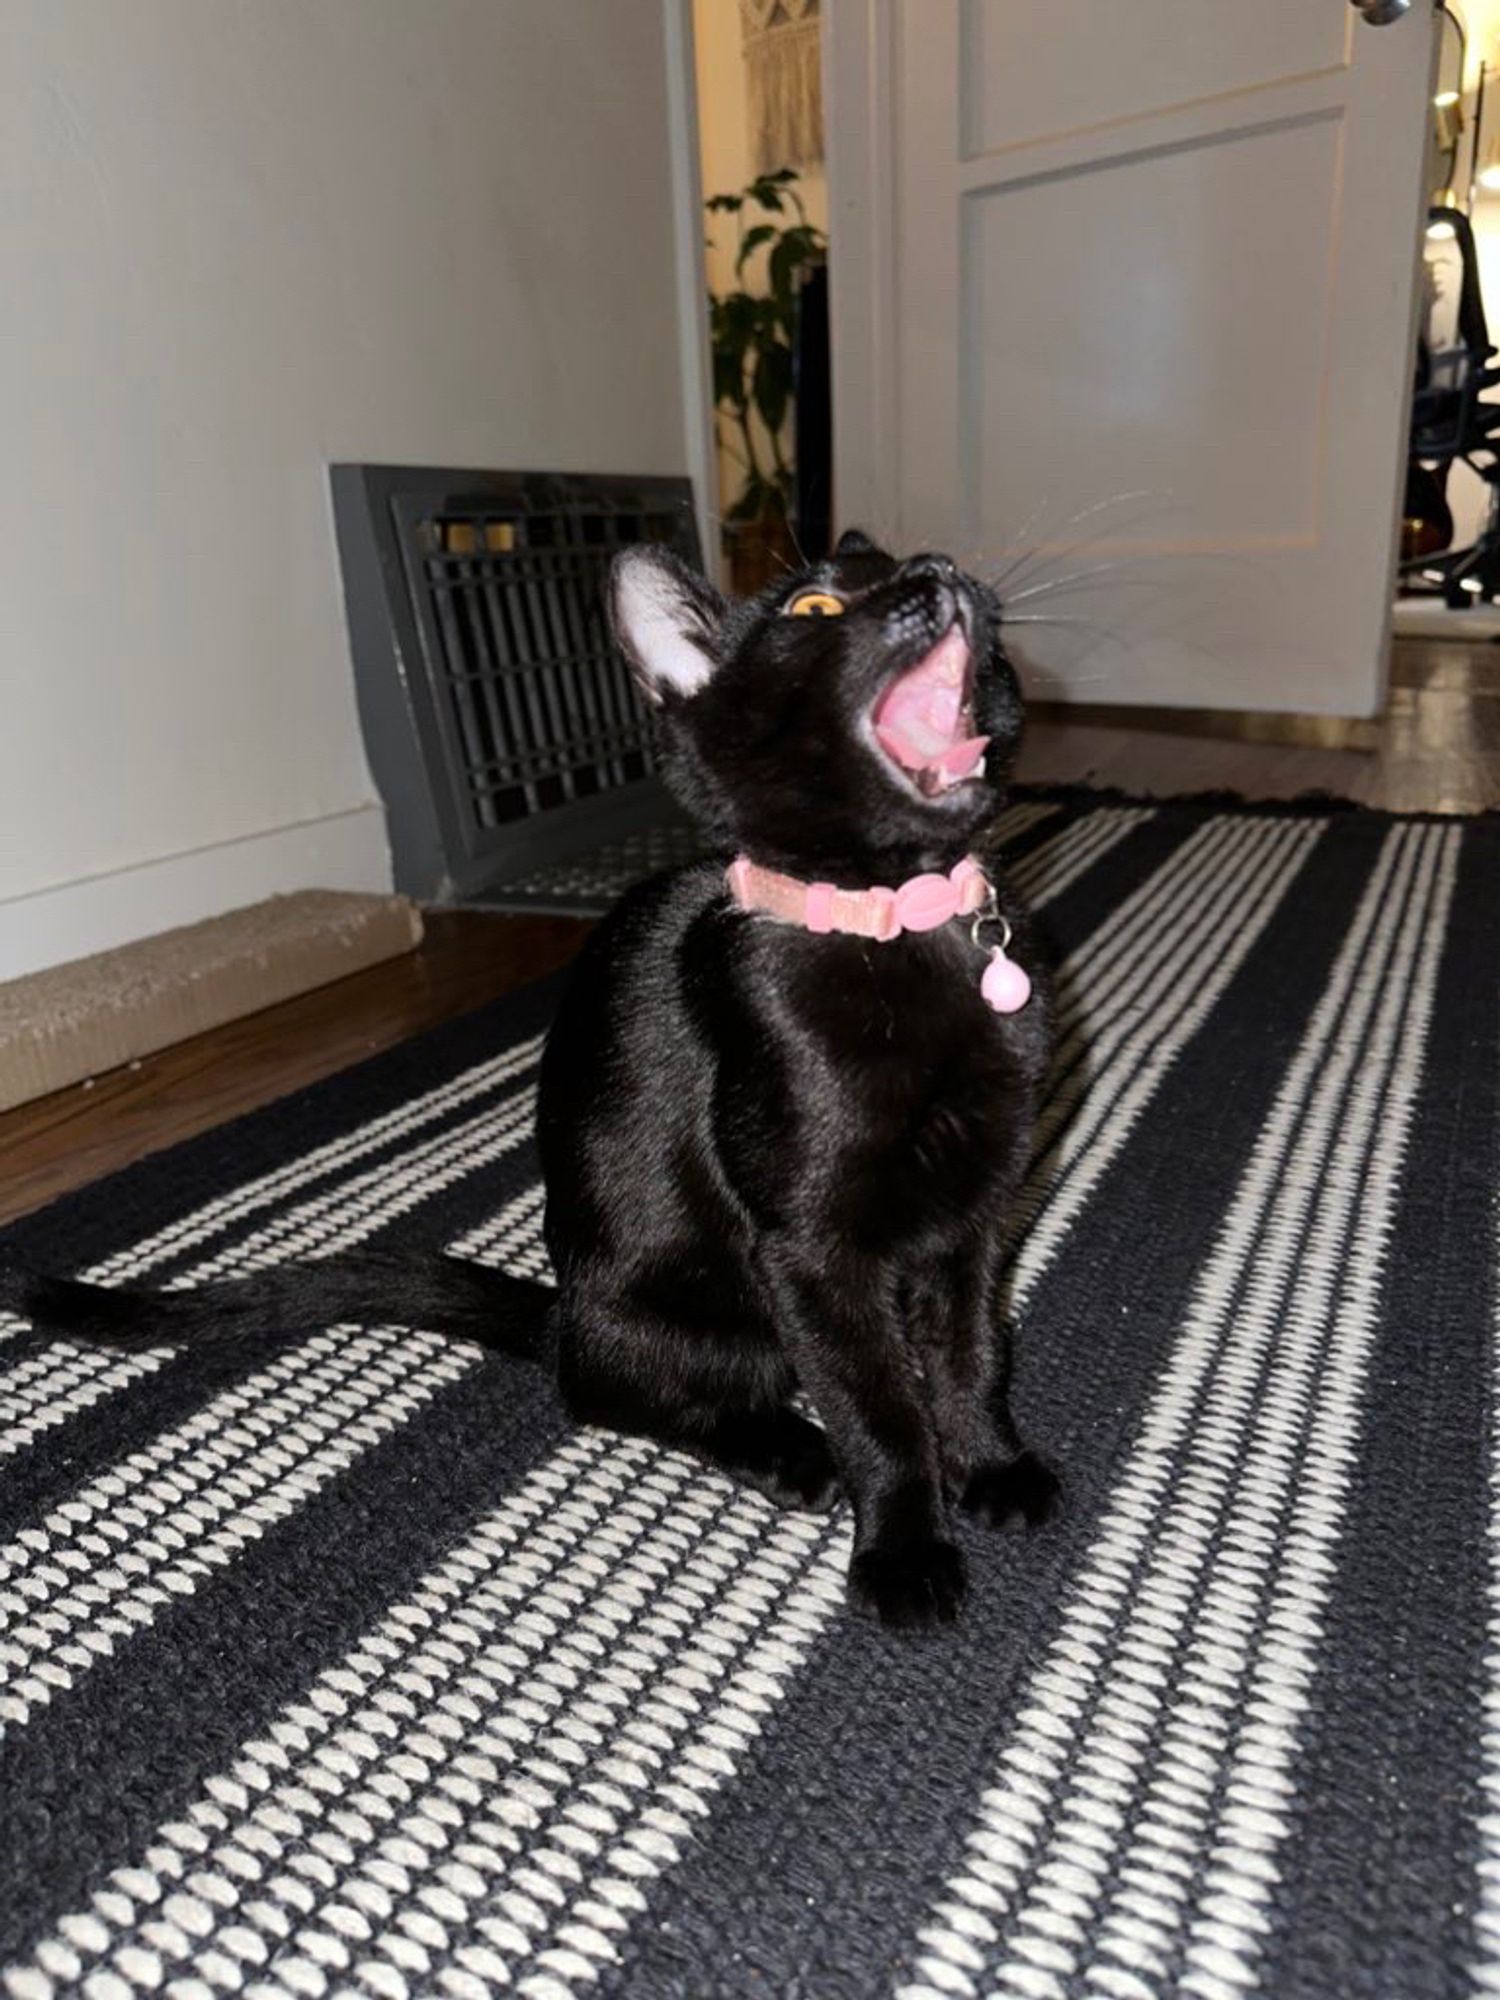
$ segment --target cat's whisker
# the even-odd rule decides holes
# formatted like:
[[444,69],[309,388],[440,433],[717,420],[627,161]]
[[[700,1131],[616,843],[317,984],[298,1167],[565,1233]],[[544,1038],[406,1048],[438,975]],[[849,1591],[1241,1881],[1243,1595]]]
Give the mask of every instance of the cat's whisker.
[[1097,635],[1091,644],[1115,646],[1134,658],[1141,658],[1141,649],[1128,634],[1120,630],[1118,626],[1087,618],[1058,614],[1025,614],[1013,619],[1002,619],[1001,636],[1010,626],[1053,628],[1084,634]]
[[[1044,495],[1032,509],[1014,538],[1017,543],[1026,543],[1028,537],[1041,519],[1049,512],[1052,504],[1050,496]],[[1071,525],[1071,522],[1063,524]]]
[[[1107,624],[1101,621],[1064,613],[1022,613],[1015,618],[1001,617],[1001,637],[1009,626],[1053,627],[1085,637],[1091,659],[1116,648],[1134,663],[1144,664],[1149,675],[1152,664],[1150,650],[1138,642],[1149,635],[1122,628],[1119,622]],[[1119,676],[1111,672],[1086,676],[1066,674],[1066,686],[1071,689],[1098,682],[1116,684]],[[1019,663],[1025,679],[1026,668],[1045,671],[1040,662],[1023,659]],[[1027,698],[1038,698],[1033,690]]]
[[[1031,552],[1027,539],[1040,521],[1050,508],[1050,497],[1045,496],[1031,511],[1013,539],[1015,543],[1024,545],[1020,554],[1009,567],[1013,568],[1023,562]],[[971,558],[977,567],[985,555],[984,551],[977,549],[971,552]]]
[[[1151,489],[1131,489],[1114,494],[1076,509],[1054,524],[1042,542],[1031,544],[1018,550],[1018,560],[1025,560],[1049,543],[1052,536],[1064,533],[1110,508],[1146,498],[1156,499],[1170,497]],[[1045,498],[1029,515],[1012,540],[1023,544],[1037,523],[1047,512],[1051,502]]]
[[[1039,542],[1028,553],[1026,558],[998,580],[993,587],[1001,591],[1045,577],[1063,563],[1094,551],[1105,554],[1111,545],[1103,532],[1061,541]],[[1122,529],[1133,528],[1152,518],[1156,509],[1120,517],[1109,525],[1111,534],[1117,535]]]
[[1025,614],[1013,617],[1008,615],[1002,617],[1001,630],[1014,626],[1049,625],[1073,625],[1097,623],[1063,616],[1051,616],[1044,614]]
[[[1040,570],[1043,574],[1049,562],[1065,560],[1099,544],[1103,536],[1091,534],[1060,543],[1045,540],[1022,552],[1011,564],[987,577],[993,589],[1003,595],[1008,586],[1034,578]],[[1173,496],[1160,490],[1141,489],[1114,495],[1076,512],[1050,533],[1057,534],[1110,508],[1135,500],[1151,499],[1168,505]],[[1134,525],[1161,512],[1161,506],[1138,510],[1109,525],[1114,530]]]
[[[1068,676],[1065,684],[1068,698],[1078,688],[1115,684],[1116,676],[1104,673],[1081,676]],[[1027,693],[1027,701],[1034,702],[1065,699],[1055,691],[1064,683],[1054,681],[1048,684],[1034,685]]]
[[[1144,556],[1124,558],[1095,565],[1057,577],[1047,578],[1024,589],[1002,596],[1002,605],[1019,604],[1050,595],[1054,595],[1108,577],[1120,578],[1122,572],[1139,570],[1146,564],[1161,561],[1158,557]],[[1161,585],[1165,579],[1149,576],[1126,577],[1121,578],[1122,584],[1140,584]]]
[[1093,509],[1082,509],[1049,526],[1039,538],[1028,540],[1044,513],[1035,509],[1015,539],[1023,544],[1007,563],[993,558],[988,576],[991,587],[1000,592],[1012,583],[1024,577],[1044,556],[1054,536],[1072,527]]

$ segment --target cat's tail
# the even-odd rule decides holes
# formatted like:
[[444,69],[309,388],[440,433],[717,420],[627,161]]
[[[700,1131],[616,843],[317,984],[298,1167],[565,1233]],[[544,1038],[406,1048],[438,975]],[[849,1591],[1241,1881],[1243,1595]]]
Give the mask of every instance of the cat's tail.
[[399,1326],[468,1338],[494,1352],[526,1359],[540,1358],[546,1348],[555,1293],[548,1286],[445,1255],[415,1256],[355,1251],[184,1289],[164,1290],[112,1286],[37,1274],[10,1264],[0,1264],[0,1306],[30,1319],[38,1332],[121,1349],[186,1343],[199,1348],[224,1345],[249,1334],[291,1336],[345,1323]]

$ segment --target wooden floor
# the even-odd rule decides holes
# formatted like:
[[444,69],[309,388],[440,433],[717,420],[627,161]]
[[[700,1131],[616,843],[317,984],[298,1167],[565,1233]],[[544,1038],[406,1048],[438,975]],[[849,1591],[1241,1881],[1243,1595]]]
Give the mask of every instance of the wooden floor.
[[[240,1114],[560,967],[577,951],[588,925],[573,919],[438,912],[419,951],[200,1037],[136,1064],[0,1116],[0,1221],[11,1219],[77,1185]],[[1309,717],[1215,716],[1197,712],[1082,710],[1043,713],[1033,721],[1019,775],[1030,782],[1080,783],[1157,794],[1229,789],[1253,797],[1287,797],[1319,789],[1392,810],[1469,812],[1500,806],[1500,645],[1444,640],[1398,641],[1388,713],[1378,723],[1349,723]]]
[[1220,715],[1205,711],[1054,708],[1033,713],[1017,774],[1022,781],[1082,784],[1156,794],[1228,789],[1253,797],[1291,798],[1308,791],[1326,792],[1392,811],[1472,812],[1500,806],[1500,644],[1457,639],[1396,641],[1386,715],[1374,722],[1310,716]]
[[0,1115],[0,1221],[9,1220],[79,1185],[310,1083],[555,970],[569,961],[589,929],[586,922],[562,917],[508,917],[467,912],[433,912],[427,917],[427,935],[416,951],[197,1037],[128,1066]]

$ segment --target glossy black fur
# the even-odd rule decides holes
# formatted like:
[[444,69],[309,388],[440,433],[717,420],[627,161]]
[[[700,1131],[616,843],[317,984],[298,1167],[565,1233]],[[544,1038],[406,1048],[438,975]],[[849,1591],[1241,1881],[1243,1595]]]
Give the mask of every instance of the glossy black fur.
[[[1048,1049],[1048,1001],[1021,909],[1000,891],[1037,996],[1018,1016],[995,1016],[979,996],[984,959],[962,921],[885,945],[810,933],[732,908],[720,859],[660,877],[628,895],[588,940],[549,1036],[542,1067],[538,1137],[547,1190],[546,1238],[560,1286],[550,1307],[525,1287],[440,1260],[417,1271],[356,1256],[162,1299],[46,1280],[24,1286],[23,1303],[42,1324],[106,1340],[228,1336],[254,1311],[290,1328],[361,1315],[452,1327],[514,1354],[537,1350],[547,1312],[561,1391],[577,1418],[659,1437],[701,1453],[785,1506],[824,1508],[845,1493],[856,1517],[851,1595],[891,1625],[952,1617],[965,1588],[954,1515],[1038,1519],[1052,1500],[1053,1476],[1021,1446],[1007,1408],[1008,1350],[1000,1299],[1002,1236],[1025,1160]],[[616,633],[662,710],[675,786],[723,848],[797,875],[857,888],[948,868],[983,841],[1022,720],[1017,684],[999,643],[998,606],[942,557],[896,561],[849,535],[829,561],[744,604],[729,606],[664,553],[632,551],[616,569]],[[924,799],[869,739],[865,717],[890,676],[924,655],[958,616],[977,657],[976,719],[992,738],[987,777]],[[788,618],[783,607],[811,583],[848,598],[842,618]],[[678,641],[667,664],[637,612],[643,592]],[[800,1389],[819,1422],[793,1408]]]

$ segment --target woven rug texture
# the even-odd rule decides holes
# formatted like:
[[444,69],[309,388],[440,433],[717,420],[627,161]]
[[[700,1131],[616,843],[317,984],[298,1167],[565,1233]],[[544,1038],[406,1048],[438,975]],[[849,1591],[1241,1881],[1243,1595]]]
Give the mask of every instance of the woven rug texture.
[[[1003,824],[1009,870],[1042,913],[1060,968],[1060,1049],[1012,1262],[1019,1418],[1065,1479],[1062,1513],[1035,1534],[965,1532],[973,1592],[958,1626],[916,1638],[880,1632],[843,1608],[849,1516],[787,1516],[683,1455],[566,1423],[547,1378],[424,1331],[365,1325],[203,1357],[166,1348],[122,1356],[40,1340],[20,1318],[0,1320],[0,1989],[17,1999],[620,1996],[1075,2000],[1423,2000],[1500,1992],[1500,1506],[1495,1399],[1500,1158],[1500,822],[1032,797]],[[3,1247],[41,1265],[107,1279],[188,1282],[357,1245],[432,1247],[545,1276],[531,1121],[537,1060],[555,988],[542,985],[87,1190],[11,1228]]]

